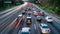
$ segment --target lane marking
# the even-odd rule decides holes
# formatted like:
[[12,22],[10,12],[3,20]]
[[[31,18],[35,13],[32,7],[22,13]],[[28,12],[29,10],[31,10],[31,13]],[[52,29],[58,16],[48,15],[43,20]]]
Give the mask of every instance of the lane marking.
[[36,24],[34,24],[34,27],[36,31]]

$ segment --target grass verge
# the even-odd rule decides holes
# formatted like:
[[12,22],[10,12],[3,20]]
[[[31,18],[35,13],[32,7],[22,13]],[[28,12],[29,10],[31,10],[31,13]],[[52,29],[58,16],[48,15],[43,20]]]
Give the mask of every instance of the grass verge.
[[4,4],[4,6],[0,8],[0,12],[4,10],[9,9],[15,7],[15,5],[6,4],[5,6]]

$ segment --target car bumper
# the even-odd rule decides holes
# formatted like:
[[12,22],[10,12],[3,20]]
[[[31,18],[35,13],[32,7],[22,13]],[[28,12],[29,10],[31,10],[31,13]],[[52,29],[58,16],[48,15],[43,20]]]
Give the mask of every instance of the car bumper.
[[41,31],[41,33],[45,34],[49,34],[51,32],[45,31]]
[[31,24],[31,22],[27,22],[26,24]]
[[47,22],[52,22],[52,20],[47,20]]

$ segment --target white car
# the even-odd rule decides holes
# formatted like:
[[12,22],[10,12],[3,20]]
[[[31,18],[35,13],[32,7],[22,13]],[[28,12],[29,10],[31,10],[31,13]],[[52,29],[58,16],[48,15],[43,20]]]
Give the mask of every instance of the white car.
[[32,8],[33,12],[35,9],[36,8]]
[[41,33],[45,34],[49,34],[51,31],[48,25],[43,23],[42,23],[38,26],[40,26],[41,32]]
[[23,15],[21,14],[17,15],[20,17]]
[[38,12],[34,11],[32,12],[36,13]]
[[18,15],[18,19],[19,19],[24,15],[20,14]]
[[30,34],[30,28],[28,27],[23,27],[21,31],[21,34]]
[[46,22],[52,22],[53,21],[52,17],[48,16],[44,18],[48,21]]

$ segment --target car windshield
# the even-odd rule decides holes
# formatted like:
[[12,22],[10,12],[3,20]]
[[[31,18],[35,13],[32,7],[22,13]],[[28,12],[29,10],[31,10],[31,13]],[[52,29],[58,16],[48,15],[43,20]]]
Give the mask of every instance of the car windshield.
[[31,18],[26,19],[29,20],[31,20]]
[[22,32],[22,34],[29,34],[29,32]]
[[41,28],[50,28],[48,26],[44,26]]
[[37,18],[40,18],[40,16],[37,16]]
[[48,18],[51,19],[53,18]]

